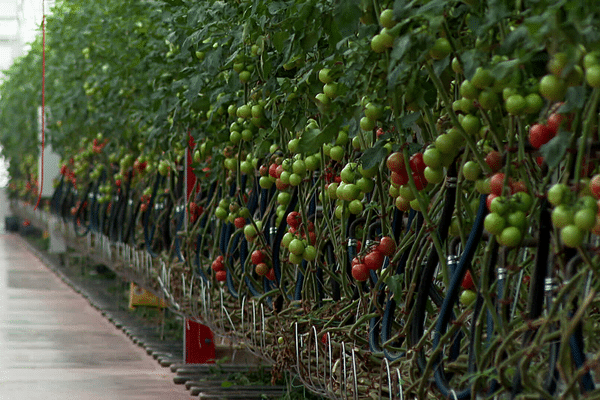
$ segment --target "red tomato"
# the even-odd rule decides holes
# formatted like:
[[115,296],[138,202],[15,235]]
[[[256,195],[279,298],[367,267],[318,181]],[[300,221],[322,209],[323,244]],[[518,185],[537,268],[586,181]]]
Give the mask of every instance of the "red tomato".
[[392,238],[388,236],[383,236],[385,237],[382,237],[379,244],[376,248],[376,250],[380,252],[384,255],[389,257],[390,256],[394,253],[396,249],[396,245],[393,239],[394,238]]

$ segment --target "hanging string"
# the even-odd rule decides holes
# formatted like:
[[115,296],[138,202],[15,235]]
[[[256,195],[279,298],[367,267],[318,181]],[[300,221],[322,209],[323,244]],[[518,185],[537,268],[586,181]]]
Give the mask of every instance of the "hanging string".
[[41,144],[40,173],[38,189],[38,198],[34,210],[37,210],[41,200],[44,181],[44,160],[45,138],[45,67],[46,45],[46,38],[45,19],[46,17],[44,0],[42,0],[42,12],[43,16],[42,21],[42,75],[41,98]]

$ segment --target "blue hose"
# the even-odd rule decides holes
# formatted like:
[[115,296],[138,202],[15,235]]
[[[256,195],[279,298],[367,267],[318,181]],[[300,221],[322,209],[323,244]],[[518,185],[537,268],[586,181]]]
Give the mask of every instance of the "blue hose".
[[[446,297],[444,298],[435,329],[433,341],[433,350],[435,351],[439,345],[441,337],[445,334],[448,325],[452,315],[452,309],[458,298],[459,289],[464,276],[471,263],[482,235],[484,218],[487,213],[487,208],[486,203],[487,195],[481,195],[477,215],[463,253],[455,272],[451,278]],[[471,395],[471,388],[469,387],[458,392],[454,391],[449,388],[448,380],[443,369],[441,357],[438,356],[438,360],[435,363],[435,382],[438,389],[444,397],[452,397],[456,396],[457,399],[469,399]]]

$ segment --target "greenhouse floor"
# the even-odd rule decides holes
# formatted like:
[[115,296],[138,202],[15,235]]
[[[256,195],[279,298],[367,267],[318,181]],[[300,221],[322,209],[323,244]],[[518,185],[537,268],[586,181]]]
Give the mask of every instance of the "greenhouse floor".
[[163,368],[141,348],[132,343],[123,333],[112,325],[84,299],[64,283],[29,251],[22,238],[16,235],[1,234],[0,239],[0,400],[39,398],[47,400],[62,399],[122,399],[165,399],[174,400],[191,398],[183,386],[173,384],[173,375],[168,368]]

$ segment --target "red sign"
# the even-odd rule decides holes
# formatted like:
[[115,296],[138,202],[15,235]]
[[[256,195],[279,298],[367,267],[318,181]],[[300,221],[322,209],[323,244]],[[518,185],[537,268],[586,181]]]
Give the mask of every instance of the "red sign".
[[185,344],[184,353],[184,362],[187,364],[204,364],[215,363],[216,354],[212,331],[206,326],[186,318],[185,323],[184,340]]

